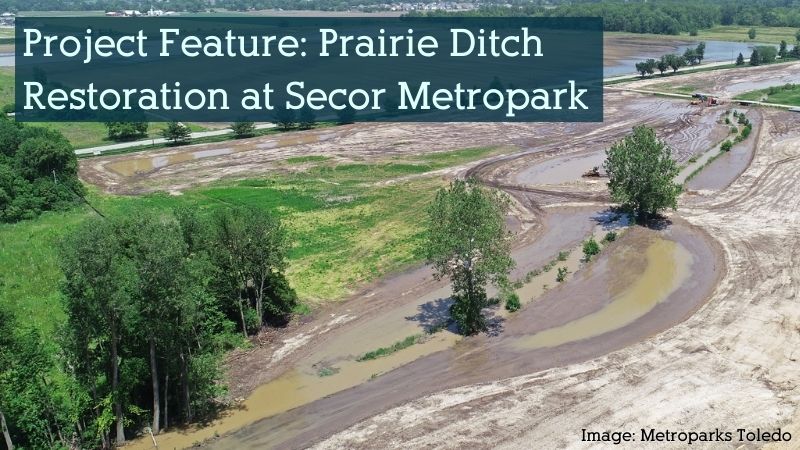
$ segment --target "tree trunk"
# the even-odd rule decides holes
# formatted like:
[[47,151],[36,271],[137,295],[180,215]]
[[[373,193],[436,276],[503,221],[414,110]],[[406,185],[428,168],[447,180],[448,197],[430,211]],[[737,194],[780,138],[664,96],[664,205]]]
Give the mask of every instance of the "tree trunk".
[[165,376],[164,397],[164,411],[163,430],[167,430],[169,425],[168,418],[168,408],[169,396],[168,392],[169,384],[169,373],[167,372]]
[[124,444],[125,440],[123,417],[122,404],[117,391],[119,382],[119,371],[118,352],[117,348],[118,338],[116,328],[112,326],[111,352],[112,366],[112,390],[114,398],[114,408],[116,420],[116,445]]
[[259,316],[259,329],[263,324],[263,299],[264,285],[266,277],[261,277],[260,285],[256,294],[256,304],[257,312]]
[[151,337],[149,342],[150,352],[150,361],[152,380],[153,402],[153,414],[151,430],[154,435],[159,433],[160,421],[160,391],[157,366],[155,340]]
[[192,421],[193,416],[191,408],[190,397],[189,375],[188,370],[188,364],[185,356],[182,352],[180,356],[181,360],[181,369],[183,381],[183,400],[185,411],[185,421],[188,423]]
[[6,423],[4,414],[0,409],[0,427],[2,430],[6,445],[9,450],[14,450],[14,446]]
[[247,331],[245,319],[244,312],[241,299],[238,302],[241,319],[241,321],[243,329],[243,335],[246,340],[248,336]]

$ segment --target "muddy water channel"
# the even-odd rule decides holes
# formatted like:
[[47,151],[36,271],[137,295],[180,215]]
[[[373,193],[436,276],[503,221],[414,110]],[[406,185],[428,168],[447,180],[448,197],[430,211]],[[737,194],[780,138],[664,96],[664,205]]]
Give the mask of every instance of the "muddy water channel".
[[[520,375],[593,358],[644,339],[683,320],[694,312],[711,293],[722,270],[721,257],[705,236],[680,222],[659,231],[638,227],[629,229],[617,241],[610,244],[596,260],[583,266],[565,283],[543,287],[537,276],[524,290],[526,296],[536,296],[520,312],[495,318],[495,333],[463,339],[445,330],[431,335],[423,342],[376,360],[361,362],[346,354],[348,347],[360,347],[358,338],[378,344],[386,340],[383,335],[397,333],[386,323],[366,328],[362,337],[357,326],[349,333],[340,334],[328,347],[336,350],[310,370],[301,367],[259,388],[243,406],[243,412],[231,416],[235,423],[219,424],[218,432],[225,433],[259,417],[266,417],[212,443],[213,448],[295,448],[304,446],[400,403],[448,388]],[[558,263],[568,267],[579,262],[574,254]],[[315,373],[326,366],[333,373]],[[170,447],[191,443],[161,443]]]

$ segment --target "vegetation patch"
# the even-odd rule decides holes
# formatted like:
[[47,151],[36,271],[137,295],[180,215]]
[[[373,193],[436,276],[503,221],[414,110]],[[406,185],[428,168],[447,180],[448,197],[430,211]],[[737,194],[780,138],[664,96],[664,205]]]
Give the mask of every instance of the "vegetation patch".
[[796,106],[800,106],[800,84],[793,84],[790,83],[779,86],[773,86],[768,88],[746,92],[735,97],[736,99],[755,101],[766,101],[771,103],[791,105]]
[[322,155],[307,155],[309,156],[291,157],[286,159],[286,163],[293,164],[299,164],[311,162],[319,162],[326,161],[330,159],[330,157]]
[[388,347],[382,347],[364,354],[356,358],[356,361],[360,362],[372,360],[387,356],[421,342],[424,340],[424,335],[419,334],[409,336],[402,340],[395,343]]

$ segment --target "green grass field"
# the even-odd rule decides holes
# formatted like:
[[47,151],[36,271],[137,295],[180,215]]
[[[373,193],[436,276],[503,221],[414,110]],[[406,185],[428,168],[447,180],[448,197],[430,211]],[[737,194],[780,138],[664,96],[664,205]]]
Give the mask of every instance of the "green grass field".
[[[480,148],[411,157],[398,157],[374,164],[335,164],[327,160],[312,159],[313,164],[305,172],[272,174],[264,178],[223,182],[186,191],[183,195],[174,196],[161,193],[138,197],[105,195],[90,189],[88,200],[107,216],[132,214],[139,208],[166,209],[187,204],[204,214],[228,205],[246,205],[268,210],[280,216],[287,223],[291,240],[289,279],[305,302],[314,303],[341,299],[356,288],[379,277],[421,261],[421,252],[423,211],[436,189],[445,183],[440,177],[413,177],[393,183],[374,184],[381,181],[415,175],[501,153],[501,148]],[[0,302],[8,303],[20,317],[26,317],[48,334],[55,331],[63,316],[57,292],[60,275],[57,263],[57,248],[63,236],[93,213],[88,207],[80,207],[72,211],[60,213],[46,213],[36,220],[0,226]]]
[[777,86],[748,92],[736,96],[737,99],[760,101],[767,101],[773,103],[789,105],[800,106],[800,84],[786,84],[788,85]]
[[[677,39],[691,41],[719,41],[765,43],[779,44],[781,40],[786,40],[790,46],[796,42],[795,34],[798,30],[796,28],[784,27],[763,27],[759,26],[755,27],[743,26],[716,26],[709,29],[698,30],[698,36],[691,36],[685,32],[678,35],[640,34],[621,32],[609,32],[603,33],[607,36],[634,37],[638,39],[669,40],[673,40]],[[756,38],[752,41],[749,39],[748,32],[750,28],[756,28]]]

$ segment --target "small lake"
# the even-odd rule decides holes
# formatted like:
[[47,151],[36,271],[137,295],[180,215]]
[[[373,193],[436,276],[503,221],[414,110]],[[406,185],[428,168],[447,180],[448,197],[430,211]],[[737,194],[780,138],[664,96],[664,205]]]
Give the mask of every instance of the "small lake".
[[[761,45],[768,45],[770,44],[739,42],[715,41],[705,41],[706,45],[704,62],[718,62],[727,61],[734,62],[740,52],[748,59],[754,46]],[[613,66],[608,66],[604,67],[604,76],[607,77],[632,74],[636,74],[635,67],[636,63],[646,59],[651,58],[658,60],[662,54],[640,54],[615,63]],[[700,41],[692,43],[688,43],[677,46],[672,53],[681,55],[689,48],[695,48]]]

